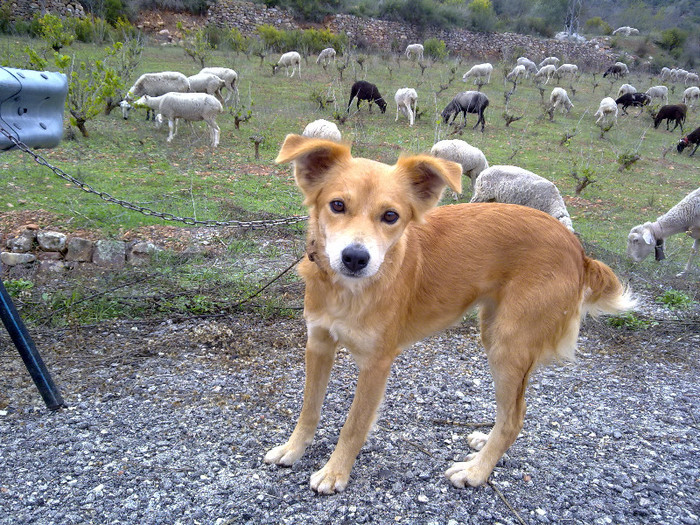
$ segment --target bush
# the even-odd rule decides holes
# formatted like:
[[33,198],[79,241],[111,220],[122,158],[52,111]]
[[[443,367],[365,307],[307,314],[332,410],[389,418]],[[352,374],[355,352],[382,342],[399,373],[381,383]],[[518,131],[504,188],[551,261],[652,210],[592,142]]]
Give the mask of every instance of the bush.
[[491,32],[494,30],[496,23],[496,17],[490,0],[472,0],[468,5],[470,28],[479,32]]
[[436,38],[428,38],[424,43],[424,48],[425,54],[432,58],[436,60],[440,60],[445,59],[448,55],[445,42]]
[[601,35],[609,35],[613,32],[611,26],[600,17],[594,17],[587,20],[584,26],[584,31],[587,33]]

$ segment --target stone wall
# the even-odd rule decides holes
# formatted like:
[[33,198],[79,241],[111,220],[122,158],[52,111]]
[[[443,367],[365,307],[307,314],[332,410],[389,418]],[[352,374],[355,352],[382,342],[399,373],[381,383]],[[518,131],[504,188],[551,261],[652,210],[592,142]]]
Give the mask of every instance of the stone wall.
[[83,18],[85,14],[84,10],[78,0],[10,0],[11,12],[14,19],[19,20],[30,20],[36,12],[41,14],[48,12],[66,17],[74,17]]
[[[336,33],[346,32],[351,43],[363,48],[370,48],[383,51],[403,50],[408,43],[422,42],[431,36],[444,41],[448,50],[453,54],[487,60],[511,59],[523,53],[537,62],[547,56],[556,56],[565,61],[575,62],[583,67],[611,63],[614,57],[603,40],[577,44],[510,33],[487,34],[477,33],[462,29],[439,29],[420,31],[415,27],[395,22],[369,18],[361,18],[350,15],[335,15],[327,18],[323,25]],[[267,7],[263,5],[235,0],[220,0],[208,10],[208,22],[221,27],[237,28],[245,35],[253,35],[258,25],[269,24],[280,29],[302,28],[287,11]]]

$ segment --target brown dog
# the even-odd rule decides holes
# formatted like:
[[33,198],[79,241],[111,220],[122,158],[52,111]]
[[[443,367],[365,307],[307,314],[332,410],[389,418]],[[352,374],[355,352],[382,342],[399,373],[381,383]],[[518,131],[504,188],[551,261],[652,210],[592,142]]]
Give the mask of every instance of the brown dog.
[[360,368],[355,397],[334,452],[324,467],[311,476],[311,488],[326,495],[346,488],[354,461],[364,443],[381,402],[392,362],[402,349],[431,334],[460,321],[469,309],[478,305],[481,334],[495,384],[497,406],[496,423],[488,436],[477,432],[469,436],[470,445],[480,451],[451,467],[446,474],[455,487],[484,484],[498,460],[515,440],[522,426],[525,409],[524,395],[529,376],[537,364],[553,358],[572,359],[582,316],[588,311],[619,312],[634,305],[610,267],[586,257],[576,237],[552,217],[540,211],[516,205],[479,203],[436,207],[445,186],[461,191],[461,167],[455,163],[425,155],[402,157],[392,166],[362,158],[353,158],[347,145],[289,134],[282,147],[276,162],[294,162],[296,181],[304,195],[310,214],[306,257],[298,269],[306,283],[305,312],[308,334],[306,350],[306,379],[302,412],[288,442],[267,452],[265,462],[289,466],[300,458],[313,439],[337,347],[348,348]]

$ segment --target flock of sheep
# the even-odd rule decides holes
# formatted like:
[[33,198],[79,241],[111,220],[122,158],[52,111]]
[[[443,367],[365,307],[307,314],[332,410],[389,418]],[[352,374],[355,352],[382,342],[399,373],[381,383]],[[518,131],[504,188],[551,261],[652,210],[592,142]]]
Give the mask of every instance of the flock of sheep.
[[[177,119],[204,120],[209,127],[212,146],[217,147],[220,132],[214,118],[223,111],[223,106],[238,101],[238,74],[228,68],[204,68],[197,74],[189,77],[175,72],[143,74],[130,89],[126,100],[121,103],[125,119],[132,104],[152,110],[158,123],[169,120],[169,143],[177,131]],[[482,151],[462,140],[441,140],[432,147],[431,154],[459,163],[470,180],[473,192],[472,202],[506,202],[537,208],[553,216],[573,233],[574,229],[564,201],[555,185],[550,181],[520,167],[504,165],[490,167]],[[627,254],[635,261],[641,261],[654,250],[658,259],[663,258],[663,242],[668,236],[685,231],[694,239],[691,256],[682,273],[689,271],[700,244],[700,187],[655,221],[635,226],[628,236]],[[659,98],[664,104],[657,110],[654,122],[655,128],[665,119],[668,127],[672,120],[682,131],[688,107],[695,107],[700,99],[700,88],[694,85],[686,87],[680,104],[668,105],[668,89],[665,85],[653,86],[640,94],[632,84],[622,84],[616,98],[604,97],[594,115],[597,125],[608,126],[617,121],[619,104],[624,115],[628,106],[642,107]],[[443,123],[448,124],[461,113],[466,124],[466,113],[476,114],[482,133],[485,125],[484,111],[489,105],[488,97],[479,90],[491,81],[493,66],[488,63],[474,65],[461,77],[464,82],[472,80],[478,89],[457,94],[442,111]],[[513,82],[513,89],[530,76],[540,89],[552,79],[574,81],[580,72],[575,64],[560,64],[557,57],[547,57],[538,64],[521,56],[503,82]],[[355,99],[359,110],[361,101],[367,101],[370,111],[374,102],[383,114],[388,106],[377,86],[361,79],[352,85],[347,113]],[[409,126],[413,126],[416,116],[417,90],[404,86],[395,92],[396,122],[400,113],[407,117]],[[321,119],[308,124],[302,133],[306,136],[341,141],[343,136],[335,123]],[[565,89],[558,86],[553,88],[549,100],[550,117],[557,108],[567,113],[574,107]],[[282,55],[272,71],[285,67],[288,76],[301,75],[301,55],[293,51]],[[697,74],[678,69],[663,69],[660,78],[672,82],[697,83]],[[693,156],[700,143],[700,127],[677,142],[678,153],[691,146]],[[626,64],[618,62],[608,68],[603,76],[621,80],[630,73]],[[421,60],[424,52],[422,44],[410,44],[405,51],[406,57]],[[319,54],[316,63],[325,66],[336,57],[335,49],[327,48]]]

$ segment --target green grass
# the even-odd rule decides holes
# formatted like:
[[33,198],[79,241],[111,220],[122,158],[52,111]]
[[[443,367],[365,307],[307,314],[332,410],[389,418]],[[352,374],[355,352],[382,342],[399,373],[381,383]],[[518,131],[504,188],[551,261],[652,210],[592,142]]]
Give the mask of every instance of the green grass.
[[[449,136],[450,130],[439,123],[439,113],[456,93],[474,87],[461,82],[461,75],[477,60],[449,61],[430,65],[422,76],[420,66],[388,55],[366,55],[363,69],[352,59],[340,78],[333,64],[325,72],[312,58],[302,64],[302,77],[286,78],[283,70],[273,77],[269,64],[278,58],[271,55],[261,64],[259,59],[216,52],[209,64],[231,66],[239,72],[241,103],[253,109],[253,118],[236,130],[230,113],[220,115],[221,143],[215,151],[208,146],[208,134],[203,123],[183,124],[171,145],[165,142],[167,132],[144,121],[144,111],[134,111],[126,122],[117,110],[87,123],[90,137],[62,141],[58,147],[40,152],[48,161],[99,190],[152,209],[200,219],[254,219],[305,214],[300,194],[294,186],[290,166],[275,166],[274,159],[286,133],[300,133],[308,122],[318,118],[333,119],[334,111],[344,112],[352,81],[365,78],[378,85],[388,103],[386,115],[364,108],[340,126],[345,140],[352,142],[354,154],[393,163],[401,152],[426,152],[440,138],[460,138],[483,150],[490,164],[516,164],[554,181],[565,197],[574,197],[575,182],[571,172],[587,170],[595,181],[578,196],[567,203],[576,229],[587,244],[622,260],[629,228],[643,221],[654,220],[700,184],[700,158],[677,154],[674,147],[681,135],[653,129],[648,111],[638,118],[620,115],[618,123],[602,138],[592,116],[604,96],[615,95],[621,81],[611,83],[598,72],[595,91],[592,74],[586,73],[574,83],[576,95],[565,85],[575,106],[569,115],[556,114],[552,122],[544,113],[538,89],[526,81],[510,99],[510,113],[524,117],[506,128],[503,118],[504,94],[503,75],[511,65],[496,64],[491,83],[482,89],[490,98],[485,132],[473,131],[474,115],[462,135]],[[16,150],[0,156],[3,187],[0,212],[43,209],[58,216],[58,223],[39,225],[67,230],[90,228],[118,238],[126,230],[149,224],[163,224],[161,220],[131,212],[80,191]],[[200,69],[178,46],[147,46],[138,72],[177,70],[191,75]],[[411,129],[403,116],[395,123],[394,91],[405,86],[417,88],[422,116]],[[668,239],[669,273],[677,271],[685,261],[692,243],[680,234]],[[64,51],[82,57],[98,58],[103,46],[74,45]],[[326,93],[337,102],[322,111],[312,99],[313,91]],[[624,80],[643,90],[658,80],[634,74]],[[618,172],[618,158],[635,152],[641,157],[628,169]],[[691,110],[685,125],[689,132],[700,124],[700,113]],[[255,159],[251,135],[263,135],[259,161]],[[450,78],[450,68],[455,68],[455,78],[447,90],[435,94]],[[669,101],[679,102],[684,87],[677,85]],[[1,37],[0,50],[11,48],[15,39]],[[230,248],[232,254],[251,249],[244,243]],[[565,145],[560,144],[567,133],[575,135]],[[547,100],[553,86],[547,85],[545,95]],[[469,201],[468,188],[460,200]],[[652,260],[640,264],[654,269]],[[664,158],[664,148],[673,148]]]

